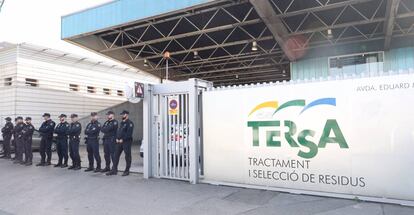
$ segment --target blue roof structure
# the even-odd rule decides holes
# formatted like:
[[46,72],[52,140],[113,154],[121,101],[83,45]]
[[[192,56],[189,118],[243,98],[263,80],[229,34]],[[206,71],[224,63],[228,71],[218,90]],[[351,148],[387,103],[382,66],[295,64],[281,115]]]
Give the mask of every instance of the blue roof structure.
[[177,1],[171,0],[117,0],[99,6],[71,14],[62,17],[61,36],[63,39],[72,37],[119,25],[130,22],[143,19],[162,14],[187,8],[212,1],[213,0],[181,0]]

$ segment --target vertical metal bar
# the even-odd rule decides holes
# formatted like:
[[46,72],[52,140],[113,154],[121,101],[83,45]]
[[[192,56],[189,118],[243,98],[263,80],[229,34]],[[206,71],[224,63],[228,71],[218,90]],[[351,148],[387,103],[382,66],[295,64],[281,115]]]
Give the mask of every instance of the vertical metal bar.
[[151,150],[154,143],[152,136],[153,138],[152,132],[154,131],[154,127],[152,127],[153,123],[152,124],[153,116],[153,107],[152,94],[150,89],[151,85],[146,85],[144,88],[145,92],[144,92],[146,96],[144,97],[143,102],[143,140],[141,144],[143,144],[144,150],[144,157],[143,161],[144,173],[144,178],[147,179],[153,176],[153,167],[152,158],[154,155],[154,150]]
[[180,94],[179,99],[179,130],[180,134],[179,145],[179,176],[180,178],[184,178],[183,173],[183,166],[184,160],[183,162],[184,157],[183,152],[184,131],[183,116],[184,111],[183,106],[183,102],[184,94]]
[[[171,115],[171,127],[170,132],[172,136],[170,139],[170,148],[172,156],[172,177],[176,177],[176,141],[176,117],[175,115]],[[174,97],[177,95],[172,95],[174,99]]]
[[164,176],[169,176],[170,174],[170,163],[168,145],[169,134],[168,129],[168,123],[169,119],[168,114],[168,97],[164,96],[163,95],[164,100],[163,101],[163,114],[164,118],[163,123],[164,124],[163,129],[164,140],[162,145],[163,147],[165,163],[165,168],[164,166],[165,171]]
[[186,178],[189,179],[189,162],[190,164],[189,158],[190,160],[189,153],[189,119],[189,110],[188,112],[189,106],[189,96],[190,95],[186,94],[186,128],[185,148],[186,150],[185,154],[186,158]]
[[198,154],[199,150],[199,145],[197,144],[198,140],[197,118],[198,108],[198,94],[197,79],[190,79],[189,82],[189,126],[190,132],[189,131],[190,154],[190,183],[197,184],[199,179],[199,161],[198,163],[199,158]]
[[200,175],[204,175],[204,159],[203,155],[204,155],[203,129],[203,112],[202,97],[203,95],[201,90],[199,91],[198,100],[198,105],[199,109],[198,118],[198,128],[200,133],[199,134],[199,140],[200,150],[199,154],[200,158]]

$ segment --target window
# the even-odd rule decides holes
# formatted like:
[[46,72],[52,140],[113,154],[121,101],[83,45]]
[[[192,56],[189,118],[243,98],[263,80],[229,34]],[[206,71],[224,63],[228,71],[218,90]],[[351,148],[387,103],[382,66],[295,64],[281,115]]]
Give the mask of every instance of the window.
[[106,95],[111,95],[111,90],[107,88],[103,88],[103,93]]
[[91,86],[87,86],[87,92],[90,93],[96,93],[96,88]]
[[25,81],[25,85],[31,87],[38,87],[38,80],[30,78],[26,78]]
[[79,89],[79,85],[74,84],[70,84],[69,86],[69,90],[72,91],[77,92],[81,89]]
[[343,76],[345,75],[350,76],[359,74],[363,73],[369,76],[378,74],[383,71],[384,63],[384,56],[383,52],[377,52],[373,53],[365,53],[352,55],[333,57],[329,58],[329,71],[331,76]]
[[4,81],[4,86],[11,86],[12,84],[13,79],[10,77],[9,78],[5,78]]
[[124,92],[121,90],[117,90],[117,95],[120,96],[124,96]]

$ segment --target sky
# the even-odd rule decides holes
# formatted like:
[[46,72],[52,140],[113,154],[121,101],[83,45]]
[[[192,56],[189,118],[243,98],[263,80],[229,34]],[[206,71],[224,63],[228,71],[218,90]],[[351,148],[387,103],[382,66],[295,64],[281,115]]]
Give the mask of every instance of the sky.
[[112,0],[6,0],[0,12],[0,42],[7,41],[5,42],[20,43],[26,42],[32,44],[39,45],[71,53],[98,60],[105,60],[114,63],[116,63],[101,56],[63,41],[60,36],[61,28],[61,16],[62,16],[101,4],[111,1]]

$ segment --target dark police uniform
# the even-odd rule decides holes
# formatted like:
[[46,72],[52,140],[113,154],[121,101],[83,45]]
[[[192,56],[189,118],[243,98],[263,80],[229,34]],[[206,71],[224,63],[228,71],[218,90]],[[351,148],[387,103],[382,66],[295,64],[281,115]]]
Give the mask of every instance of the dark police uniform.
[[[41,163],[37,165],[39,166],[51,165],[51,161],[52,153],[51,148],[53,140],[53,135],[55,126],[55,122],[54,122],[50,119],[46,120],[48,121],[44,121],[39,129],[40,135],[41,133],[41,138],[40,149],[39,149],[41,157]],[[50,114],[47,114],[47,113],[42,116],[49,116],[50,118]]]
[[[123,175],[125,176],[129,174],[129,172],[131,165],[131,146],[133,139],[133,134],[134,126],[133,122],[128,119],[124,120],[120,123],[119,128],[117,134],[117,138],[118,140],[122,140],[122,143],[117,143],[116,146],[115,154],[115,158],[111,172],[106,175],[113,175],[117,174],[119,161],[120,157],[123,151],[125,153],[126,167]],[[129,114],[129,112],[125,111],[120,114]]]
[[[107,120],[103,125],[100,131],[104,134],[103,139],[104,153],[104,157],[106,162],[106,166],[104,170],[101,172],[106,172],[110,171],[110,164],[112,159],[112,163],[114,163],[114,159],[116,142],[116,135],[118,128],[118,124],[117,120],[113,119],[111,120]],[[107,112],[111,114],[113,113]]]
[[22,122],[16,124],[15,129],[16,146],[15,151],[15,159],[14,163],[18,163],[23,164],[24,144],[25,144],[24,141],[23,133],[24,123]]
[[[80,136],[82,129],[82,125],[78,122],[72,122],[69,127],[68,131],[67,132],[69,139],[69,149],[70,157],[72,161],[72,166],[68,168],[71,169],[77,170],[81,169],[81,161],[79,151]],[[75,114],[71,114],[71,118],[79,117]]]
[[[68,162],[68,137],[67,132],[69,128],[69,123],[65,121],[60,123],[56,126],[56,127],[54,131],[57,135],[57,145],[58,163],[54,166],[56,167],[60,167],[64,168],[68,166],[67,164]],[[59,116],[61,117],[59,118],[65,117],[67,116],[63,114]]]
[[3,142],[4,156],[3,154],[2,158],[11,158],[11,147],[10,149],[11,140],[13,133],[13,131],[14,127],[10,117],[7,117],[5,126],[1,130],[3,138]]
[[94,159],[95,159],[97,163],[97,168],[96,166],[95,172],[100,172],[101,170],[101,160],[99,152],[99,141],[98,139],[101,127],[100,123],[97,121],[91,121],[86,127],[85,131],[87,148],[89,167],[84,171],[93,171],[94,169]]
[[[16,144],[16,138],[17,140],[15,128],[14,126],[12,133],[12,136],[13,138],[11,142],[12,145],[14,149],[14,157],[10,159],[12,160],[15,160],[16,156],[16,147],[17,149]],[[17,123],[17,119],[16,117],[14,121],[16,122],[14,124],[16,125]]]
[[[23,133],[24,144],[25,158],[25,162],[26,166],[28,166],[32,165],[33,156],[32,149],[32,137],[35,129],[33,125],[30,123],[31,124],[26,123],[24,126],[22,133]],[[31,120],[30,116],[25,119],[27,120]]]

